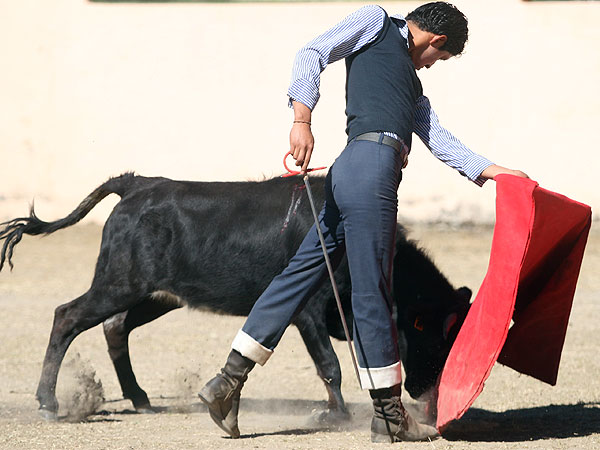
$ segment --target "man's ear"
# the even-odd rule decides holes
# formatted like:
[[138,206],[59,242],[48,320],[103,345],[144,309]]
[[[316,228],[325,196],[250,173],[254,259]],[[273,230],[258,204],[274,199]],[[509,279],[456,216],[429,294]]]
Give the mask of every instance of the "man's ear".
[[447,36],[445,35],[433,35],[431,39],[430,40],[430,45],[439,50],[442,47],[446,44],[447,40]]

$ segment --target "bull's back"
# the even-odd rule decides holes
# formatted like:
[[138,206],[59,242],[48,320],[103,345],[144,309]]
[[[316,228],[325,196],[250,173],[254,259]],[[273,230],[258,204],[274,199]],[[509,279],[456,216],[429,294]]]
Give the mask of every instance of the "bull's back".
[[[135,188],[126,193],[114,209],[105,226],[100,258],[105,264],[103,278],[118,278],[117,272],[127,272],[127,279],[137,280],[136,288],[145,293],[164,291],[174,294],[193,307],[200,307],[240,315],[248,314],[254,302],[272,279],[286,267],[312,222],[310,208],[300,177],[280,178],[257,182],[196,182],[138,177]],[[323,196],[323,179],[315,177],[312,184],[319,209]]]

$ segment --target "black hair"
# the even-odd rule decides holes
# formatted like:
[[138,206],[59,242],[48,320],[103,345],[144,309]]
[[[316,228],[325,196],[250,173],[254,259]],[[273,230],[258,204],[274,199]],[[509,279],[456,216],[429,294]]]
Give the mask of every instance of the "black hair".
[[425,4],[417,8],[406,16],[406,20],[415,23],[421,30],[433,33],[437,35],[447,35],[447,42],[439,49],[447,51],[453,55],[459,55],[463,50],[468,37],[468,22],[466,16],[453,5],[440,1]]

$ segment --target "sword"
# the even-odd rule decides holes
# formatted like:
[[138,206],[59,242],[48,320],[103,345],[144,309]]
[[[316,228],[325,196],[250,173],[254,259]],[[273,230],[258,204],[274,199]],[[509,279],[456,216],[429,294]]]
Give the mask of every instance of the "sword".
[[[308,173],[306,173],[303,178],[317,231],[328,271],[338,310],[343,327],[355,373],[360,387],[362,390],[362,385],[354,351],[348,328],[335,279],[333,270],[326,247],[322,231],[320,226],[309,180]],[[302,172],[290,170],[286,163],[287,156],[291,154],[289,150],[284,156],[283,161],[283,165],[288,172],[281,176],[285,177],[294,175],[298,175]],[[312,169],[307,169],[307,172],[325,169],[325,166]]]
[[335,298],[338,310],[343,327],[356,376],[360,387],[362,387],[359,371],[348,328],[338,290],[336,280],[335,282],[334,273],[326,247],[322,231],[319,222],[310,185],[308,174],[303,177],[316,228],[322,248],[325,261],[327,267]]

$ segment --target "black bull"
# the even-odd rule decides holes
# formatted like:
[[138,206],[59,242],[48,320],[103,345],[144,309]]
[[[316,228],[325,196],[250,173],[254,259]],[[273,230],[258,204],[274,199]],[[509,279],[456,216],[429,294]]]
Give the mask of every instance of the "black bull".
[[[70,302],[57,307],[36,395],[44,418],[55,419],[58,409],[55,390],[58,372],[68,346],[78,334],[103,322],[108,348],[125,398],[130,399],[138,411],[151,411],[148,395],[137,383],[129,358],[128,337],[132,330],[184,305],[239,316],[248,315],[255,301],[274,276],[281,272],[295,252],[307,230],[314,223],[299,177],[273,179],[260,182],[193,182],[125,175],[108,180],[93,192],[67,217],[50,223],[39,220],[32,209],[30,217],[5,222],[0,238],[5,240],[0,257],[0,271],[6,259],[11,266],[13,248],[24,234],[47,234],[76,223],[107,195],[116,192],[121,198],[104,226],[100,251],[92,284],[87,292]],[[411,396],[418,397],[434,386],[468,308],[471,292],[466,287],[455,290],[427,256],[411,241],[407,240],[405,230],[399,224],[394,263],[393,289],[401,353],[406,374],[405,387]],[[328,411],[321,416],[325,419],[339,419],[349,416],[340,391],[341,369],[328,336],[344,339],[341,323],[329,283],[324,284],[293,319],[328,391]],[[344,259],[337,270],[336,277],[347,321],[352,324],[351,287],[347,263]],[[312,177],[317,204],[323,202],[323,177]]]

